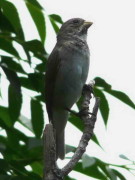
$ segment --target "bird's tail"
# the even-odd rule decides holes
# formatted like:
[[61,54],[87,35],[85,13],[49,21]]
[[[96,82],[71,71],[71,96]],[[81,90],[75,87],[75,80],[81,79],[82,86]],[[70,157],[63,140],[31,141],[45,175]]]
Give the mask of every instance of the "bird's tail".
[[59,134],[60,133],[56,133],[56,157],[58,158],[59,156],[60,159],[64,159],[65,155],[65,138],[64,131],[62,132]]

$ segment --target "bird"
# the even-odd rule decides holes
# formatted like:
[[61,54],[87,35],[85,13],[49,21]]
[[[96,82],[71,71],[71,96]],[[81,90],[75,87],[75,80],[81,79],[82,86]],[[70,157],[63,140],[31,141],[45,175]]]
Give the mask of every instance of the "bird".
[[65,128],[69,115],[68,109],[71,109],[74,104],[78,101],[81,95],[83,87],[86,81],[88,75],[89,69],[90,57],[90,53],[89,48],[87,42],[87,33],[89,28],[92,24],[92,22],[88,22],[81,18],[72,18],[63,23],[57,35],[57,42],[50,55],[47,62],[45,78],[45,91],[46,107],[48,115],[49,120],[52,124],[55,131],[56,147],[56,159],[60,158],[61,159],[65,159]]

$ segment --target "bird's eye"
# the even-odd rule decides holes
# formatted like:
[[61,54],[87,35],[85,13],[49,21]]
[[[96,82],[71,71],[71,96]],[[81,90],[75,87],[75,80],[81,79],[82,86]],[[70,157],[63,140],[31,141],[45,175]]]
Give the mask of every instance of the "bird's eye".
[[76,19],[74,20],[73,21],[74,24],[78,24],[79,22],[80,21]]

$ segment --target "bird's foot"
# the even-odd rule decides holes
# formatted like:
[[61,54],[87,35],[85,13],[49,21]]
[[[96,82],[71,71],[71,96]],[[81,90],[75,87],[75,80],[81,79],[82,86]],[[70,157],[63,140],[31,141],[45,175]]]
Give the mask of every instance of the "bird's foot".
[[70,109],[66,108],[69,112],[78,117],[81,117],[85,115],[91,115],[95,116],[95,114],[90,112],[88,112],[90,111],[86,108],[81,109],[79,112],[76,112]]
[[86,116],[89,115],[95,116],[95,114],[90,112],[89,109],[85,108],[82,109],[77,113],[79,117],[85,116],[86,114]]

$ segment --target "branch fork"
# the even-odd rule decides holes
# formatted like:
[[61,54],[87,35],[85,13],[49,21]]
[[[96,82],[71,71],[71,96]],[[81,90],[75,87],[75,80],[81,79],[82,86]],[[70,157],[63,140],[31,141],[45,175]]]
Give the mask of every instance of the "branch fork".
[[[61,169],[58,168],[56,162],[56,153],[55,134],[52,124],[47,124],[44,131],[44,142],[43,140],[44,148],[44,165],[43,180],[63,180],[65,176],[66,176],[70,173],[81,158],[83,154],[86,150],[86,148],[90,139],[92,138],[93,132],[93,131],[97,117],[97,114],[99,106],[100,101],[99,98],[95,97],[95,102],[92,113],[89,112],[89,106],[91,98],[92,98],[93,88],[94,83],[92,82],[89,84],[84,86],[82,94],[83,95],[83,99],[81,107],[82,110],[79,112],[79,116],[82,120],[84,124],[84,128],[82,136],[78,146],[74,154],[69,162]],[[91,113],[91,117],[90,115]]]

